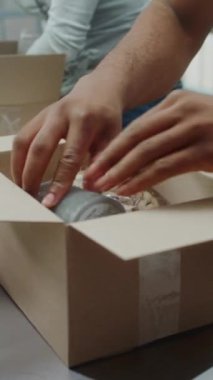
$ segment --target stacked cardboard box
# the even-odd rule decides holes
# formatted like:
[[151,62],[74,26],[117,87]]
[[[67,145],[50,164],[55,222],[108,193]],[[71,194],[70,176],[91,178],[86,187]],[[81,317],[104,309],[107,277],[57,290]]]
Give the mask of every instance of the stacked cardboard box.
[[0,100],[0,136],[15,134],[22,126],[44,108],[58,99],[60,95],[60,88],[62,80],[64,67],[64,55],[58,55],[29,56],[17,54],[17,43],[13,41],[9,42],[0,42],[0,67],[1,77]]

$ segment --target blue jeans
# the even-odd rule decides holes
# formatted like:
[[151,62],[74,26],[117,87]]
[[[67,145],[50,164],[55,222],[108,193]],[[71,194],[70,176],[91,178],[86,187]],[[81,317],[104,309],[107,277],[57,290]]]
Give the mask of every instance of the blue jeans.
[[[152,108],[158,104],[163,100],[164,100],[166,96],[148,103],[137,107],[128,111],[123,114],[123,128],[127,127],[130,123]],[[179,80],[173,89],[173,90],[180,89],[182,88],[182,84]]]

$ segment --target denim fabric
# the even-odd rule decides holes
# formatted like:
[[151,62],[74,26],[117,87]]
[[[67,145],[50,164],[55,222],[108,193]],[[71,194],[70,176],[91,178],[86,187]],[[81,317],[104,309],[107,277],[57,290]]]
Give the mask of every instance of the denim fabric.
[[[124,113],[123,116],[123,128],[127,127],[130,123],[152,108],[158,104],[163,100],[164,100],[166,96],[148,103],[137,107]],[[182,84],[179,80],[173,89],[173,90],[180,89],[182,88]]]

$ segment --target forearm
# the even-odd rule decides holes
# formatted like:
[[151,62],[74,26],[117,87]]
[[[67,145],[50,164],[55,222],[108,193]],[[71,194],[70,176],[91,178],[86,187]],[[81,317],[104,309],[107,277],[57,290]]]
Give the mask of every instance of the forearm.
[[194,15],[189,15],[179,14],[169,5],[169,1],[156,0],[151,3],[142,13],[137,20],[133,28],[121,42],[102,62],[98,67],[97,74],[110,78],[115,91],[119,91],[122,97],[123,107],[127,109],[137,105],[165,95],[182,75],[190,61],[198,50],[210,27],[207,22],[205,25],[193,25],[193,19]]

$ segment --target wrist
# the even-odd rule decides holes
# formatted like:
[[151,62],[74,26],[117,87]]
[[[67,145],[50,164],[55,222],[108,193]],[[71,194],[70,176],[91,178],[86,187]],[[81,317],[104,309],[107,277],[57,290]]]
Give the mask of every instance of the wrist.
[[117,63],[105,62],[103,61],[93,72],[91,75],[93,75],[95,81],[100,81],[103,87],[105,93],[112,99],[118,102],[123,112],[128,108],[128,101],[127,97],[128,91],[127,92],[128,82],[126,79],[126,75],[124,75],[124,71],[121,64]]

